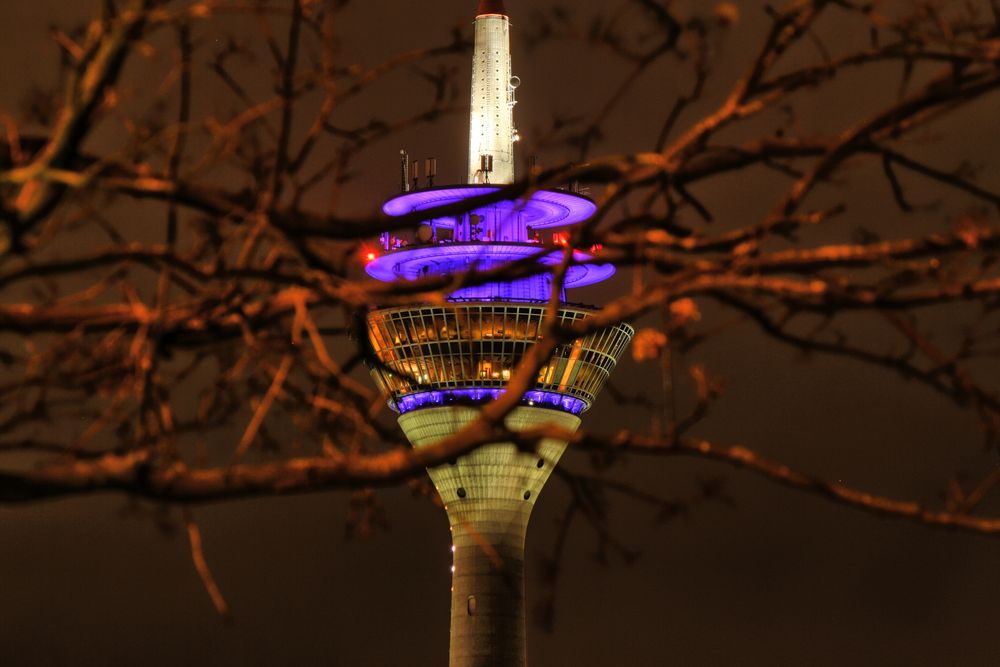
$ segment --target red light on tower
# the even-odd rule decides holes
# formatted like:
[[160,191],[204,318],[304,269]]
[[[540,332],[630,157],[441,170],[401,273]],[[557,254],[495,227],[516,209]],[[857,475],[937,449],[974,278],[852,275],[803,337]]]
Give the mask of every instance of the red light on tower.
[[376,258],[376,253],[374,252],[369,251],[364,255],[366,263],[367,262],[371,262],[375,260]]

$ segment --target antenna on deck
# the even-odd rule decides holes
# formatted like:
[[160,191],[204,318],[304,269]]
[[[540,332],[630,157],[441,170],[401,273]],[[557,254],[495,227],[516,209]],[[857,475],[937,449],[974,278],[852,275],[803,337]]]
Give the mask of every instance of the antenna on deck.
[[427,158],[425,161],[425,174],[428,180],[428,187],[433,187],[435,178],[437,174],[437,162],[436,158]]
[[489,175],[493,170],[493,156],[491,155],[485,154],[480,156],[481,163],[480,167],[480,171],[483,177],[483,182],[489,184]]
[[401,192],[409,192],[409,158],[405,149],[400,149],[400,166],[401,188]]
[[413,160],[412,165],[412,170],[413,190],[415,191],[418,189],[418,185],[420,168],[420,164],[419,160]]

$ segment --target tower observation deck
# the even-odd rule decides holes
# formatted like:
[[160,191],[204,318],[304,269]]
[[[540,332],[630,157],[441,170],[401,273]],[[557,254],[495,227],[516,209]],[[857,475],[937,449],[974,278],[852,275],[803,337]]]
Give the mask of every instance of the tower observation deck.
[[[399,416],[399,423],[414,447],[426,447],[458,431],[477,417],[480,407],[503,393],[519,359],[544,333],[553,284],[550,272],[464,287],[449,293],[445,303],[373,309],[368,315],[369,341],[380,363],[371,365],[372,377]],[[524,540],[532,506],[566,447],[566,442],[546,438],[535,453],[520,452],[513,443],[492,443],[428,471],[446,508],[452,530],[453,566],[450,666],[525,665],[525,624],[523,578]],[[568,227],[591,218],[597,208],[591,200],[572,191],[540,190],[521,200],[498,202],[456,215],[426,219],[410,232],[380,234],[378,251],[369,254],[365,269],[372,278],[388,282],[495,269],[519,261],[555,266],[563,260]],[[502,0],[481,0],[476,17],[472,80],[469,183],[409,190],[387,200],[382,210],[396,217],[455,203],[494,192],[514,179],[514,90],[520,80],[511,76],[508,17]],[[591,407],[634,333],[628,324],[618,324],[560,346],[538,374],[537,382],[505,420],[510,430],[523,430],[551,422],[570,433],[579,427],[582,413]],[[575,249],[560,292],[559,320],[564,325],[591,317],[595,308],[568,304],[566,290],[598,283],[614,275],[614,266],[594,262],[592,253]]]

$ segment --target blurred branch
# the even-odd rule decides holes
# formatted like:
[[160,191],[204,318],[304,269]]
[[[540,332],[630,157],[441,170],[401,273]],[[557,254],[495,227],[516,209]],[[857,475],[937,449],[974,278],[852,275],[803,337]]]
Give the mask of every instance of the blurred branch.
[[[741,447],[727,447],[692,438],[719,391],[710,371],[684,357],[695,347],[749,317],[772,341],[800,350],[849,358],[918,381],[973,413],[988,438],[1000,432],[1000,398],[987,366],[1000,354],[996,320],[1000,298],[1000,194],[964,156],[928,157],[922,147],[940,130],[946,142],[970,128],[935,125],[945,115],[993,100],[1000,82],[996,21],[959,8],[951,18],[909,7],[876,12],[869,4],[816,0],[765,9],[770,24],[741,74],[726,81],[716,69],[727,27],[740,20],[735,6],[679,8],[665,1],[622,0],[588,22],[579,7],[546,13],[534,38],[577,40],[623,66],[592,111],[557,120],[538,144],[587,161],[559,162],[470,200],[393,217],[340,204],[371,147],[464,109],[454,56],[467,52],[470,37],[458,28],[435,45],[395,54],[375,64],[351,62],[338,46],[339,2],[169,2],[132,0],[92,21],[82,33],[54,28],[51,35],[64,63],[59,91],[34,91],[25,120],[0,113],[0,458],[0,503],[110,491],[181,503],[394,484],[500,437],[532,450],[541,434],[509,434],[503,425],[557,347],[627,319],[665,314],[650,339],[664,371],[689,366],[692,386],[664,385],[664,397],[608,392],[633,408],[658,412],[675,401],[689,411],[653,434],[575,435],[569,440],[609,465],[620,451],[705,458],[749,470],[773,482],[871,513],[993,535],[1000,521],[970,514],[996,492],[995,472],[966,491],[955,483],[943,510],[872,494],[794,470]],[[443,304],[456,289],[544,273],[554,280],[545,328],[517,361],[506,392],[463,431],[419,452],[405,447],[382,397],[356,377],[361,364],[377,365],[363,320],[372,305]],[[509,265],[392,284],[377,283],[364,275],[360,250],[377,229],[405,238],[418,224],[571,184],[586,186],[599,210],[563,244],[545,238],[532,256]],[[636,268],[633,290],[573,325],[557,324],[559,285],[576,266],[607,263]],[[847,74],[876,76],[888,62],[902,71],[890,77],[887,96],[813,120],[807,94]],[[612,552],[630,553],[602,523],[603,491],[668,508],[671,501],[601,478],[572,481],[575,505],[565,518],[585,518]],[[655,116],[643,132],[654,141],[631,152],[593,155],[610,125],[652,90]],[[127,59],[155,55],[154,30],[175,30],[177,55],[160,86],[119,83]],[[882,225],[870,210],[854,211],[843,179],[874,164],[884,197],[908,224]],[[358,111],[389,76],[410,68],[425,88],[406,108],[368,116]],[[759,171],[776,194],[759,213],[719,206],[718,183],[757,188]],[[866,35],[866,47],[820,41],[831,15]],[[888,340],[838,329],[848,316],[889,329]],[[188,521],[192,556],[218,609],[195,525]],[[916,178],[947,194],[941,212],[919,202]],[[660,77],[682,69],[683,91],[663,102]],[[219,109],[204,100],[211,84],[223,90]],[[704,298],[722,304],[723,316],[695,305]],[[151,237],[144,222],[165,219],[165,230]],[[679,303],[705,319],[676,317]],[[106,128],[116,141],[87,140]],[[948,325],[931,326],[938,312],[948,313]],[[256,35],[233,17],[255,19]],[[558,251],[563,261],[547,265],[538,261]],[[111,245],[96,248],[90,232]]]
[[204,556],[200,529],[195,521],[190,508],[184,508],[184,519],[189,540],[193,564],[218,614],[227,620],[231,618],[230,609],[217,584]]

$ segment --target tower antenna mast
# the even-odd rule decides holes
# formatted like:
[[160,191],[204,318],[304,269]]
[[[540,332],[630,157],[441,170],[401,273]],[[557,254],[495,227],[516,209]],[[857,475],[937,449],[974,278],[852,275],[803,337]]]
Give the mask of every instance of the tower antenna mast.
[[[514,162],[513,147],[516,135],[513,119],[514,88],[521,81],[512,76],[509,30],[510,24],[503,0],[481,0],[476,17],[471,90],[469,159],[469,184],[489,182],[495,184],[508,184],[514,181]],[[480,168],[482,155],[492,159],[492,171],[487,174]]]

